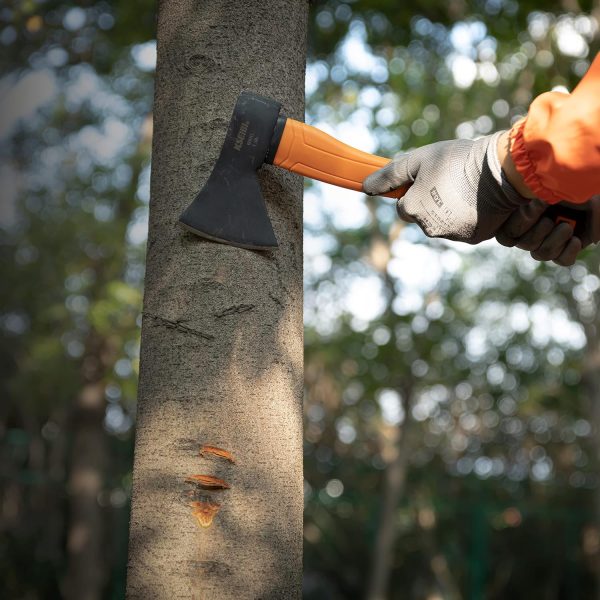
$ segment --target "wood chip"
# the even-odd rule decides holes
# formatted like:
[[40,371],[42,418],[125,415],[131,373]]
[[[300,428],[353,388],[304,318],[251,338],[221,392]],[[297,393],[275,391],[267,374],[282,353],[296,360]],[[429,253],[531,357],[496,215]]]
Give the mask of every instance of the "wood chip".
[[224,449],[209,445],[204,445],[200,448],[199,455],[202,457],[206,457],[207,455],[211,455],[222,458],[234,464],[235,460],[232,454],[228,451]]
[[231,487],[223,480],[218,478],[211,475],[191,475],[185,478],[185,482],[195,484],[205,489],[228,489]]

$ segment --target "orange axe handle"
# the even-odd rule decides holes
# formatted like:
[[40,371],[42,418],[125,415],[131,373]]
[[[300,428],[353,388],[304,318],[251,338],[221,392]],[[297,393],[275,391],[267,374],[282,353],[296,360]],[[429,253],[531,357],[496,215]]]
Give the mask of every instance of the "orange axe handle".
[[[315,179],[341,187],[362,192],[362,182],[367,176],[386,165],[390,159],[363,152],[340,141],[320,130],[304,123],[288,118],[285,125],[273,162],[277,166],[309,178]],[[400,198],[407,192],[407,186],[382,194],[387,197]]]
[[[362,182],[370,174],[386,165],[390,159],[363,152],[338,140],[316,128],[301,122],[287,118],[272,164],[309,178],[315,179],[341,187],[362,192]],[[564,207],[557,207],[548,211],[548,216],[552,217],[556,224],[566,222],[573,226],[576,235],[581,235],[585,225],[583,212],[570,211]],[[382,195],[391,198],[402,198],[410,186],[404,186]]]

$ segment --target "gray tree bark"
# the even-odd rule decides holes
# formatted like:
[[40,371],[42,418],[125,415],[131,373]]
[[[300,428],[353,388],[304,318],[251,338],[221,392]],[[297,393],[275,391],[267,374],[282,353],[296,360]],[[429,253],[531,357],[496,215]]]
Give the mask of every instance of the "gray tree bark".
[[[299,598],[301,594],[303,485],[302,478],[302,417],[303,345],[302,312],[302,179],[268,165],[260,171],[261,184],[280,248],[269,252],[254,252],[199,239],[178,226],[178,217],[207,179],[220,150],[235,100],[241,90],[250,90],[281,101],[288,116],[303,119],[307,0],[268,0],[220,1],[162,0],[158,15],[158,57],[155,99],[152,179],[136,440],[127,591],[129,598],[194,598],[212,600],[235,598]],[[228,482],[230,489],[202,494],[220,509],[209,527],[200,527],[189,504],[196,491],[184,478],[195,474],[216,476]],[[212,455],[200,457],[197,449],[206,443],[232,452],[236,464]]]

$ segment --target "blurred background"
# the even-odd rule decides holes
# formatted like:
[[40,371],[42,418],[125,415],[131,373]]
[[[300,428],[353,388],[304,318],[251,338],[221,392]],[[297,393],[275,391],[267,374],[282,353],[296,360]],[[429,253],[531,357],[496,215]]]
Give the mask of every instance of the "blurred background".
[[[489,242],[475,247],[426,238],[415,226],[399,223],[392,202],[307,181],[305,197],[305,599],[375,598],[389,581],[386,597],[403,600],[600,599],[600,336],[597,311],[600,300],[599,249],[587,249],[572,268],[536,263],[526,253]],[[0,599],[72,598],[124,598],[128,526],[152,129],[152,82],[155,63],[154,2],[9,0],[0,7],[0,272]],[[537,94],[550,90],[572,90],[600,48],[600,3],[570,0],[539,3],[510,0],[360,0],[312,2],[306,84],[308,122],[361,149],[387,155],[442,139],[477,136],[510,127]],[[72,588],[80,572],[89,573],[87,591]]]

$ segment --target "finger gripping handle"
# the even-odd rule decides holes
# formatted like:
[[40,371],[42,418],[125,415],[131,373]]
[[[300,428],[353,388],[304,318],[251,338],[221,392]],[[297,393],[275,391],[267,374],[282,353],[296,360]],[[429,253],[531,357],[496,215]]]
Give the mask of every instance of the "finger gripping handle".
[[585,234],[587,223],[587,213],[582,210],[573,209],[569,207],[558,204],[549,206],[544,216],[550,217],[554,222],[557,225],[563,222],[568,223],[573,229],[574,235],[582,239]]
[[[272,164],[309,178],[315,179],[341,187],[362,192],[362,183],[366,177],[388,164],[391,160],[361,151],[340,141],[320,130],[304,123],[288,118]],[[409,187],[402,187],[381,195],[393,198],[401,198]]]

